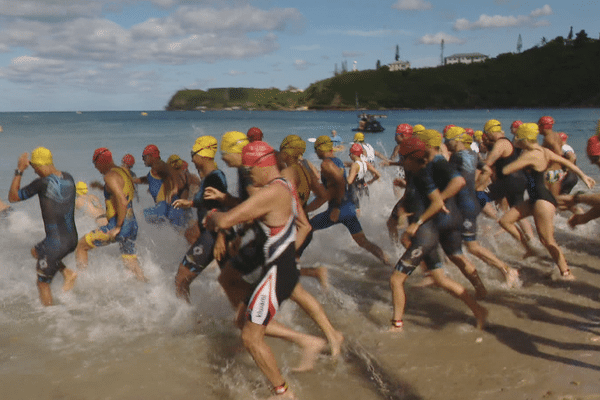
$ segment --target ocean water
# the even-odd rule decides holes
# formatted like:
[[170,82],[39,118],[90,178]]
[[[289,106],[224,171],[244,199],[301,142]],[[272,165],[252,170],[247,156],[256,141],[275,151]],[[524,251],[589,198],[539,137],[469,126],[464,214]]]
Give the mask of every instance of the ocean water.
[[[35,286],[35,263],[28,251],[45,236],[36,199],[12,205],[15,210],[0,226],[0,399],[251,399],[268,397],[267,383],[241,345],[238,333],[232,322],[233,313],[218,284],[216,267],[207,270],[192,284],[192,305],[183,304],[175,298],[173,281],[177,267],[188,246],[183,237],[171,229],[148,225],[142,219],[142,209],[151,205],[151,196],[141,189],[139,202],[134,204],[140,228],[137,244],[142,266],[150,281],[147,285],[136,282],[123,270],[116,245],[90,251],[90,268],[80,274],[73,292],[61,293],[62,278],[58,275],[52,284],[56,307],[41,308]],[[174,153],[189,161],[189,152],[196,137],[204,135],[219,137],[228,130],[246,131],[253,126],[261,127],[266,141],[277,148],[284,137],[294,133],[306,139],[328,134],[334,128],[346,143],[352,140],[357,122],[357,112],[267,112],[223,111],[195,112],[132,112],[0,113],[0,197],[5,203],[19,155],[41,145],[52,150],[56,167],[72,174],[76,181],[102,180],[91,161],[94,149],[107,146],[117,160],[129,152],[137,159],[133,170],[138,176],[148,173],[141,160],[142,149],[150,142],[158,146],[164,159]],[[347,351],[341,361],[322,357],[313,372],[293,375],[290,370],[299,360],[299,351],[293,345],[270,339],[282,370],[301,399],[316,399],[329,397],[355,399],[430,398],[417,379],[406,381],[402,371],[377,358],[378,351],[395,340],[382,336],[392,312],[387,281],[390,271],[354,243],[344,227],[338,226],[317,233],[300,263],[309,266],[328,266],[333,288],[325,294],[316,283],[303,277],[302,283],[322,302],[334,325],[346,335]],[[420,124],[440,130],[449,123],[480,130],[488,119],[499,119],[507,130],[512,121],[536,122],[543,115],[552,115],[556,121],[555,130],[565,131],[578,156],[578,166],[600,182],[599,169],[590,165],[585,155],[586,140],[594,132],[600,109],[531,109],[525,110],[406,111],[385,111],[381,123],[387,129],[382,133],[367,135],[366,141],[387,155],[393,151],[395,126],[401,123]],[[367,236],[396,260],[403,252],[389,241],[384,223],[397,200],[390,185],[397,172],[392,168],[384,168],[383,178],[371,187],[371,197],[362,203],[361,223]],[[583,257],[579,264],[594,264],[598,254],[587,253],[588,239],[598,231],[595,221],[573,233],[566,226],[567,215],[558,215],[555,222],[557,233],[569,247],[567,257]],[[504,235],[490,234],[498,228],[491,222],[481,222],[481,242],[509,260],[511,265],[539,268],[534,261],[523,261],[513,241]],[[284,304],[277,318],[294,328],[320,336],[318,329],[294,304]],[[453,312],[467,315],[443,335],[477,336],[462,304],[452,302]],[[489,266],[479,271],[491,291],[502,294],[508,291]],[[554,297],[555,287],[536,288],[533,283],[510,293],[518,297],[532,293]],[[95,227],[94,221],[78,213],[76,221],[80,237]],[[415,305],[407,310],[408,320],[425,318]],[[413,333],[415,338],[433,329],[424,322]],[[34,172],[29,168],[22,179],[23,186],[34,179]],[[234,173],[218,160],[234,188]],[[309,143],[306,155],[314,164],[318,162]],[[68,266],[75,267],[73,254],[64,259]],[[460,275],[449,268],[448,273],[460,281]],[[588,307],[584,301],[573,300],[579,306]],[[547,259],[540,263],[551,271]],[[449,299],[440,294],[440,305]]]

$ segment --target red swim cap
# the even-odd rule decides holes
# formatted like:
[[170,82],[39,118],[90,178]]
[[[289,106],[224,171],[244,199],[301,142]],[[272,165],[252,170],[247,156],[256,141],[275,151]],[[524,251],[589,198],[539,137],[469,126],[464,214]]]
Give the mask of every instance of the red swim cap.
[[448,129],[452,127],[455,127],[455,125],[451,124],[448,125],[447,124],[443,130],[443,134],[445,135]]
[[474,130],[470,128],[465,128],[465,132],[470,136],[473,137],[474,135]]
[[410,124],[402,123],[404,124],[399,124],[396,129],[396,134],[400,134],[403,137],[408,137],[412,136],[413,132],[413,128]]
[[275,150],[271,146],[264,142],[260,141],[256,141],[248,144],[242,149],[242,165],[249,167],[264,167],[277,165],[277,160]]
[[156,145],[151,144],[147,146],[146,146],[141,156],[150,155],[153,157],[159,158],[160,157],[160,153],[159,150]]
[[363,147],[358,143],[354,143],[351,147],[349,152],[354,155],[359,156],[363,154]]
[[511,128],[515,130],[518,129],[519,126],[523,124],[523,121],[518,120],[514,121],[511,125]]
[[600,156],[600,139],[597,135],[593,135],[595,136],[590,137],[587,144],[587,155],[591,157],[592,156]]
[[566,142],[568,138],[568,135],[564,132],[559,132],[559,136],[562,141],[562,142]]
[[108,148],[103,147],[101,148],[96,149],[93,155],[93,162],[95,165],[98,164],[104,165],[113,163],[113,161],[112,154]]
[[262,141],[263,137],[263,132],[257,127],[251,127],[247,132],[247,136],[250,142],[258,141]]
[[553,118],[549,116],[544,116],[540,118],[538,122],[538,125],[540,129],[552,129],[553,126],[555,122]]
[[127,167],[131,168],[133,167],[135,163],[135,159],[133,155],[129,154],[126,154],[122,159],[122,163],[126,165]]
[[412,156],[416,158],[421,158],[425,156],[426,149],[427,147],[425,143],[420,139],[414,136],[407,138],[400,143],[400,148],[399,150],[401,155],[405,157]]

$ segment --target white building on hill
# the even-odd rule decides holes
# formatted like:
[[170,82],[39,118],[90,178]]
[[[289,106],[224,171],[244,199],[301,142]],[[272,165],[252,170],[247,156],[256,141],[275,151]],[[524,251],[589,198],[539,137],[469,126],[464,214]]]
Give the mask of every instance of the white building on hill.
[[477,62],[482,62],[488,59],[489,57],[480,53],[463,53],[461,54],[455,54],[451,56],[444,58],[444,65],[461,63],[464,64],[469,64]]
[[388,66],[390,71],[401,71],[406,70],[410,68],[410,62],[406,61],[395,61],[387,65]]

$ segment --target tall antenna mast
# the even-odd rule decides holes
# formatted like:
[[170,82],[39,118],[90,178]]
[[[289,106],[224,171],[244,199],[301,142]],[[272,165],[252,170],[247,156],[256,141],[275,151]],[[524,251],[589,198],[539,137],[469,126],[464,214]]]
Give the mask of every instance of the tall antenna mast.
[[444,63],[444,39],[442,39],[441,42],[441,64],[443,67]]

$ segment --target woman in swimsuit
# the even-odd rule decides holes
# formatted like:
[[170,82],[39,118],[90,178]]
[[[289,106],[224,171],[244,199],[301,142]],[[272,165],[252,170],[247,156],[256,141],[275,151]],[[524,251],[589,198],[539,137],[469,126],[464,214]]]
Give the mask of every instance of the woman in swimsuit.
[[533,216],[538,234],[543,245],[547,248],[560,271],[562,279],[569,280],[576,279],[568,268],[565,258],[554,237],[554,218],[557,204],[556,200],[546,185],[544,173],[552,163],[559,163],[574,171],[586,184],[590,188],[594,186],[595,181],[586,175],[576,166],[566,159],[539,145],[537,141],[537,137],[539,130],[536,123],[523,123],[517,130],[515,137],[516,141],[515,145],[524,150],[518,159],[505,166],[501,171],[505,174],[510,174],[520,170],[525,172],[527,179],[527,191],[529,195],[529,199],[520,203],[509,210],[500,220],[501,226],[515,238],[523,243],[526,239],[516,227],[514,223],[529,216]]

